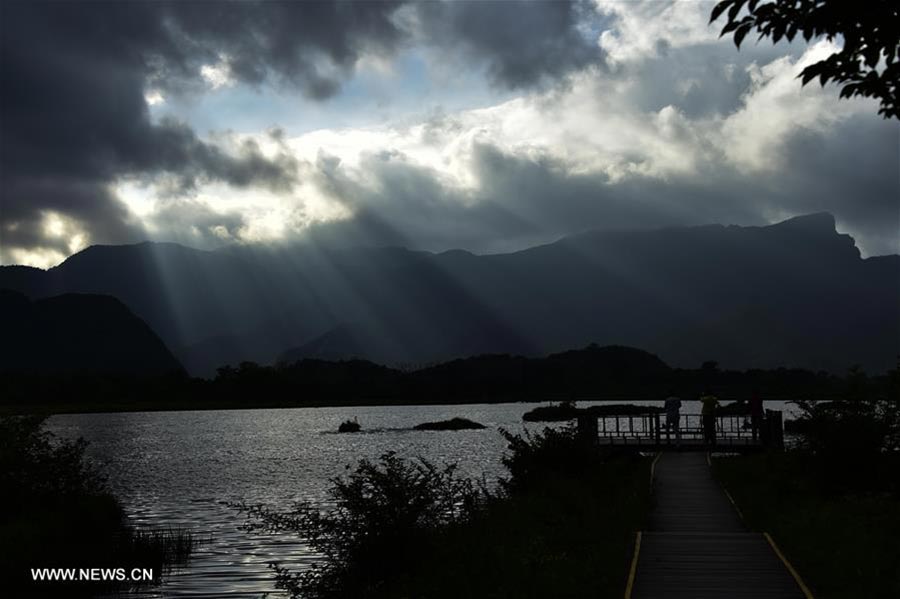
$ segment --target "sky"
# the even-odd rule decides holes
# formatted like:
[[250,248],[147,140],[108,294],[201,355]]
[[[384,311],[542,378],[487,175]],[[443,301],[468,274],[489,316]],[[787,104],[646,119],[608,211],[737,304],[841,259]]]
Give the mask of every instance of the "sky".
[[512,251],[587,230],[640,229],[712,223],[758,225],[825,210],[835,215],[839,231],[853,235],[864,256],[900,252],[900,128],[878,116],[876,100],[839,98],[836,86],[800,85],[798,71],[835,51],[837,42],[745,43],[740,51],[708,21],[712,3],[699,1],[477,2],[54,2],[6,0],[0,7],[0,263],[50,267],[89,245],[159,240],[208,249],[237,244],[331,243],[358,246],[400,246],[435,251],[459,248],[482,253]]

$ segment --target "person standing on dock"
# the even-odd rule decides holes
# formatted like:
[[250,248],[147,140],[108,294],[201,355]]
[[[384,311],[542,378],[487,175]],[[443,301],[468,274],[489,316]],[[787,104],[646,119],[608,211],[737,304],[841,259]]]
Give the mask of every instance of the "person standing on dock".
[[670,390],[664,404],[666,413],[666,427],[667,433],[674,428],[676,440],[676,447],[680,446],[681,442],[680,421],[680,415],[681,401],[679,397],[675,395],[674,390]]
[[749,406],[751,419],[752,439],[755,443],[759,439],[763,416],[763,401],[758,390],[754,389],[749,402]]
[[716,445],[716,411],[719,402],[716,396],[707,388],[700,398],[702,405],[701,415],[702,414],[704,437],[704,442],[709,445]]

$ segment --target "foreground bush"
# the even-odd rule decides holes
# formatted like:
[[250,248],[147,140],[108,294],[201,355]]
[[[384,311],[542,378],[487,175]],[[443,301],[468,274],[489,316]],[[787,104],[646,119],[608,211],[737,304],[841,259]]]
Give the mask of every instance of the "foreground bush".
[[6,589],[29,589],[23,596],[87,596],[114,589],[117,585],[97,582],[33,583],[30,568],[137,568],[154,570],[154,583],[172,564],[185,562],[195,543],[190,535],[181,531],[137,531],[126,524],[120,503],[106,489],[100,476],[84,459],[85,441],[68,442],[57,439],[43,429],[43,419],[36,417],[0,417],[0,525],[0,576]]
[[244,507],[253,520],[247,526],[274,532],[286,531],[298,533],[325,559],[308,570],[294,573],[277,567],[278,587],[290,591],[293,596],[311,598],[376,596],[403,585],[408,565],[437,532],[452,524],[461,522],[472,515],[480,498],[471,481],[457,477],[455,466],[437,467],[426,460],[406,461],[391,452],[382,455],[376,463],[363,459],[348,478],[334,478],[328,494],[334,508],[322,511],[307,503],[299,503],[288,513],[275,512],[262,506]]
[[576,441],[573,430],[549,431],[536,435],[504,434],[511,448],[505,462],[510,473],[495,492],[458,477],[454,466],[437,467],[424,460],[406,461],[389,452],[376,462],[362,460],[350,477],[335,479],[329,495],[333,506],[322,511],[304,503],[287,513],[274,512],[261,506],[246,508],[251,518],[249,527],[297,535],[323,556],[322,563],[301,572],[289,572],[274,564],[278,586],[297,598],[367,598],[548,597],[621,596],[634,530],[639,529],[649,506],[649,480],[646,459],[609,456]]
[[508,451],[502,461],[510,476],[500,481],[503,488],[512,494],[545,489],[549,483],[564,480],[572,483],[591,480],[591,474],[611,462],[614,454],[608,451],[601,451],[597,448],[586,448],[572,426],[559,429],[546,428],[540,433],[536,434],[526,431],[520,435],[511,433],[503,429],[499,430],[508,444]]

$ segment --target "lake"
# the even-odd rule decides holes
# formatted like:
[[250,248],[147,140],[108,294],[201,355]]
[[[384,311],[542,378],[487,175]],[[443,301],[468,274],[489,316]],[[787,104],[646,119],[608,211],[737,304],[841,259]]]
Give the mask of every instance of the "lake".
[[[48,420],[49,431],[66,438],[84,437],[89,443],[87,454],[108,478],[109,487],[121,499],[130,520],[138,526],[185,527],[208,541],[196,551],[187,567],[167,575],[163,585],[134,594],[141,597],[214,597],[257,598],[266,591],[276,597],[269,561],[302,569],[318,557],[295,538],[241,531],[244,517],[225,504],[229,502],[263,503],[278,508],[288,508],[295,501],[324,502],[330,478],[346,473],[360,458],[376,458],[389,450],[408,457],[420,456],[437,463],[457,463],[464,474],[493,481],[505,474],[500,461],[506,445],[497,427],[519,433],[523,429],[522,414],[539,404],[514,403],[440,406],[396,406],[80,414],[57,415]],[[485,430],[447,431],[415,431],[410,428],[422,422],[446,419],[460,415],[488,426]],[[335,434],[339,422],[357,417],[364,431],[352,434]],[[699,402],[686,401],[682,413],[697,413]],[[531,430],[542,430],[543,424],[529,424]],[[600,402],[579,402],[580,407]],[[766,405],[771,409],[783,409],[780,405]]]

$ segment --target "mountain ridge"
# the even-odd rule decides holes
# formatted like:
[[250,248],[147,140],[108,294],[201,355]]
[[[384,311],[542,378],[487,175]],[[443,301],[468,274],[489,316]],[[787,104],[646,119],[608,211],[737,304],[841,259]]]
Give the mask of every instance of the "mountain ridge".
[[65,294],[33,301],[21,294],[8,290],[0,290],[0,327],[4,332],[4,341],[0,349],[0,371],[20,370],[44,373],[121,373],[150,375],[182,372],[181,366],[162,341],[145,322],[136,316],[118,299],[105,295],[81,294]]
[[[714,223],[694,225],[677,225],[646,229],[592,229],[563,236],[553,241],[507,252],[476,253],[462,248],[454,248],[437,251],[414,249],[403,246],[335,246],[347,251],[364,250],[397,251],[433,256],[452,255],[463,255],[475,257],[500,256],[513,255],[553,245],[570,240],[588,236],[597,236],[623,234],[636,235],[669,232],[688,232],[702,230],[725,230],[729,229],[756,230],[772,228],[784,228],[803,229],[836,234],[840,237],[854,239],[848,234],[836,232],[836,218],[829,212],[823,211],[790,217],[784,220],[764,225],[743,225]],[[76,257],[104,250],[126,248],[168,248],[206,254],[217,254],[235,251],[247,246],[231,245],[209,250],[197,248],[177,242],[144,240],[127,244],[92,244],[72,254],[55,266],[44,268],[15,264],[0,265],[0,269],[13,268],[49,272],[59,268]],[[900,254],[885,254],[860,258],[864,260],[889,256],[900,256]]]
[[432,362],[483,353],[545,354],[594,342],[641,347],[663,356],[668,363],[694,366],[708,358],[739,367],[799,366],[838,371],[858,362],[875,371],[892,366],[900,349],[900,282],[896,276],[900,256],[862,258],[851,236],[837,233],[833,215],[818,212],[765,226],[705,225],[641,231],[590,231],[515,252],[479,255],[459,249],[436,253],[393,248],[342,248],[309,245],[279,248],[234,247],[210,251],[154,242],[122,246],[93,246],[47,271],[0,267],[0,285],[39,297],[64,292],[106,293],[118,298],[154,328],[192,373],[209,376],[225,362],[256,361],[267,364],[281,357],[316,357],[315,340],[330,336],[328,357],[355,356],[383,363]]

